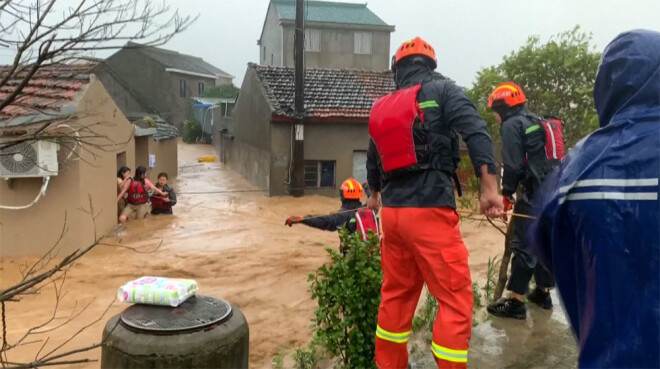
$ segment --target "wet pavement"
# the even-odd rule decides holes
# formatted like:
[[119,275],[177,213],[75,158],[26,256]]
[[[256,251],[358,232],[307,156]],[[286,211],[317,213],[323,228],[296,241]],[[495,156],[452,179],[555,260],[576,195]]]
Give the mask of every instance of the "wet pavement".
[[[552,291],[555,308],[551,311],[544,310],[533,304],[528,304],[528,316],[526,320],[508,319],[493,317],[473,328],[468,360],[468,369],[490,369],[494,368],[513,369],[523,368],[538,369],[545,368],[560,369],[572,369],[577,368],[577,349],[576,342],[561,306],[556,291]],[[410,356],[415,369],[436,367],[432,356],[428,350],[420,350],[418,354]]]

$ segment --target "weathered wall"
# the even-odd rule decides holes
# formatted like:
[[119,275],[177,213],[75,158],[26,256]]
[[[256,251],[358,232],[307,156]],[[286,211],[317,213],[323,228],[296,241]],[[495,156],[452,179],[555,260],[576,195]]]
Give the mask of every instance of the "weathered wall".
[[150,136],[141,136],[139,137],[135,137],[135,160],[134,165],[132,169],[134,174],[136,168],[139,166],[143,166],[148,168],[149,160],[149,142]]
[[279,17],[274,6],[270,4],[266,17],[262,35],[261,35],[260,54],[259,65],[267,65],[282,66],[282,28],[279,23]]
[[156,156],[156,166],[153,168],[149,168],[149,177],[153,182],[157,181],[157,175],[162,172],[164,172],[168,174],[169,179],[174,179],[178,174],[178,158],[177,139],[172,139],[157,141],[150,136],[148,139],[148,148],[149,154],[152,154]]
[[104,62],[94,69],[94,73],[102,83],[104,87],[124,114],[138,112],[153,113],[155,111],[150,104],[140,98],[137,93],[131,93],[131,87],[127,84],[119,79],[109,67]]
[[140,99],[144,100],[156,110],[162,118],[169,121],[171,113],[170,105],[173,98],[179,96],[179,90],[177,84],[176,89],[172,89],[169,73],[165,72],[165,66],[157,62],[135,49],[121,49],[106,59],[106,66],[111,69],[113,73],[130,87]]
[[[383,70],[389,69],[391,60],[390,49],[390,31],[373,31],[368,28],[361,28],[357,26],[344,26],[332,25],[332,28],[327,28],[322,25],[307,25],[307,27],[319,29],[321,33],[321,43],[320,52],[305,51],[305,68],[343,68],[350,69]],[[372,55],[354,54],[355,41],[354,35],[356,31],[367,31],[373,33]],[[294,28],[292,24],[285,23],[284,28],[284,66],[294,67],[293,51],[294,43]]]
[[[180,130],[182,129],[183,123],[187,118],[188,109],[191,109],[194,102],[191,98],[200,96],[198,83],[204,83],[204,89],[206,90],[215,87],[216,79],[200,77],[177,73],[170,73],[170,85],[168,89],[173,92],[168,96],[169,116],[171,117],[168,121]],[[186,80],[186,96],[181,98],[180,94],[180,80]]]
[[[93,113],[80,120],[70,123],[72,127],[91,126],[96,133],[106,136],[118,145],[115,151],[109,152],[94,150],[95,158],[90,151],[91,147],[78,151],[84,160],[70,160],[62,168],[58,176],[52,178],[45,197],[33,206],[24,210],[0,210],[0,256],[14,256],[45,253],[58,239],[63,225],[65,211],[67,222],[67,232],[61,243],[61,255],[86,246],[93,242],[95,227],[97,235],[103,235],[111,231],[117,223],[116,210],[116,191],[117,154],[125,151],[128,164],[135,160],[134,143],[132,138],[133,126],[126,120],[99,81],[94,81],[87,88],[83,97],[77,106],[80,114]],[[26,204],[34,199],[41,185],[41,179],[17,179],[10,182],[0,180],[0,204],[17,206]],[[88,214],[83,213],[80,209],[89,209],[89,197],[98,216],[94,223]],[[61,149],[59,155],[63,160],[69,152],[65,149]],[[106,140],[97,143],[107,144]]]
[[[166,72],[165,66],[157,62],[135,49],[122,49],[106,59],[106,66],[112,71],[114,75],[121,79],[140,100],[146,102],[141,105],[149,105],[165,120],[181,129],[191,97],[199,96],[198,82],[204,82],[206,90],[216,85],[216,79]],[[179,84],[182,79],[186,81],[186,96],[181,98]]]
[[[344,180],[353,176],[353,151],[367,151],[369,139],[367,123],[310,123],[305,125],[304,132],[304,151],[305,160],[326,161],[335,161],[335,188],[305,188],[305,194],[310,195],[319,194],[323,195],[336,196],[337,189]],[[270,194],[276,196],[289,194],[285,182],[288,176],[291,139],[291,125],[284,123],[274,123],[272,129],[272,139],[271,144],[272,152],[270,185],[271,189]]]
[[252,184],[261,188],[267,188],[270,180],[270,121],[272,112],[253,68],[248,68],[241,89],[233,114],[235,122],[235,138],[228,147],[227,162],[232,169],[240,173]]
[[233,117],[214,117],[214,121],[212,136],[212,142],[220,162],[225,163],[227,162],[227,153],[231,148],[232,143],[230,141],[235,132],[235,122]]

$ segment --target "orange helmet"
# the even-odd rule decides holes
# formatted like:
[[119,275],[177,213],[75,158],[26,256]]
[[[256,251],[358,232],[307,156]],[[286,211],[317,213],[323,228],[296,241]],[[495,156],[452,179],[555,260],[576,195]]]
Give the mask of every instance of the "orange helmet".
[[491,109],[499,107],[505,107],[510,108],[524,103],[527,101],[525,96],[521,87],[512,82],[507,82],[497,85],[489,96],[488,107]]
[[361,185],[357,180],[353,178],[349,178],[342,183],[340,190],[342,194],[345,199],[349,199],[360,200],[363,194],[363,189]]
[[421,38],[417,37],[403,43],[397,50],[393,58],[393,67],[400,61],[408,56],[417,55],[425,56],[429,58],[433,61],[433,68],[435,69],[437,66],[437,61],[435,52],[433,47],[428,43]]

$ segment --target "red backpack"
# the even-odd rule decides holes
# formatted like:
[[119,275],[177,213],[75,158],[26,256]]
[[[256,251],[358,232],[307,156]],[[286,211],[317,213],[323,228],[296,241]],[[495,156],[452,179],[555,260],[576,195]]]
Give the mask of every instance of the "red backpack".
[[[530,177],[538,184],[542,183],[548,173],[556,169],[560,164],[565,155],[565,148],[563,134],[563,123],[560,119],[553,117],[542,117],[531,115],[529,117],[535,124],[528,126],[525,131],[525,141],[526,161],[528,166]],[[536,187],[536,185],[529,184],[527,186]]]
[[562,160],[565,156],[565,149],[563,133],[563,123],[559,118],[548,116],[543,118],[540,124],[541,128],[545,131],[545,145],[546,157],[550,160]]
[[362,241],[365,241],[368,235],[368,232],[371,231],[377,235],[380,233],[377,218],[375,214],[372,210],[365,208],[359,208],[355,214],[357,225],[357,231]]

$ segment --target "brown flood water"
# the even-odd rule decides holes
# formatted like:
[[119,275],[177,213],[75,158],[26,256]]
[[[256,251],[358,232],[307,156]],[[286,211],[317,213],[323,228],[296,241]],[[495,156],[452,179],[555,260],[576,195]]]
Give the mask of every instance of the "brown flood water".
[[[114,299],[118,287],[128,281],[146,275],[191,278],[198,280],[201,294],[222,298],[240,307],[248,321],[250,329],[250,368],[270,368],[272,359],[280,346],[299,347],[306,345],[311,337],[310,324],[315,304],[308,291],[307,275],[328,260],[324,247],[338,247],[337,233],[319,231],[304,226],[284,227],[284,220],[288,215],[305,214],[321,214],[337,210],[340,201],[336,198],[313,196],[297,199],[286,197],[268,197],[251,186],[239,175],[218,163],[197,164],[196,157],[214,154],[211,146],[179,144],[179,178],[173,183],[178,199],[174,216],[159,216],[129,223],[118,239],[113,234],[105,241],[148,250],[162,240],[163,244],[156,253],[142,254],[123,249],[100,246],[84,257],[68,272],[64,290],[67,294],[60,305],[58,316],[65,317],[89,304],[88,308],[69,325],[35,338],[49,340],[43,352],[52,350],[80,329],[97,319]],[[473,278],[482,286],[489,258],[501,253],[503,237],[489,225],[467,220],[460,226],[469,251]],[[8,336],[10,344],[37,323],[48,319],[52,314],[55,300],[53,288],[46,288],[41,293],[7,305]],[[73,349],[99,342],[104,323],[128,305],[116,302],[105,317],[64,346],[62,350]],[[0,260],[3,288],[19,278],[18,266],[35,257]],[[42,345],[36,343],[13,350],[9,356],[10,361],[30,361]],[[101,359],[99,349],[77,358],[86,357]],[[253,191],[198,194],[185,193],[242,190]],[[96,362],[75,368],[97,368],[101,365]],[[49,326],[57,326],[63,320],[57,320]]]

